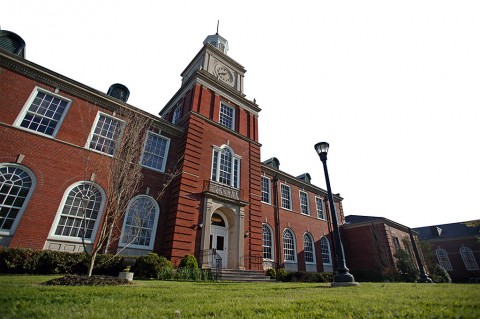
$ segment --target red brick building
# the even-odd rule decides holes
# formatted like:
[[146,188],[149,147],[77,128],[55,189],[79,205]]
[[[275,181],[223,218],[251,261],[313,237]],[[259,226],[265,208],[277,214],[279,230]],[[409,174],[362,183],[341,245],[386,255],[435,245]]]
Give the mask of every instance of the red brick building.
[[480,271],[479,267],[480,261],[480,241],[479,243],[480,230],[480,226],[469,226],[467,221],[462,223],[456,223],[437,225],[415,228],[419,235],[420,239],[425,241],[430,244],[437,263],[447,270],[453,282],[473,282],[480,283]]
[[[110,242],[110,251],[122,249],[123,254],[136,255],[154,252],[176,261],[186,254],[194,254],[204,268],[212,266],[212,252],[220,255],[223,269],[258,269],[279,266],[290,270],[331,271],[333,267],[329,207],[325,205],[326,191],[312,184],[308,173],[295,177],[281,171],[276,158],[261,162],[261,146],[258,136],[260,106],[244,97],[244,67],[227,55],[228,42],[217,34],[208,36],[199,52],[182,72],[182,85],[156,117],[126,103],[130,91],[120,84],[113,85],[106,94],[25,59],[21,38],[10,32],[3,30],[0,37],[0,99],[0,246],[71,251],[82,251],[81,237],[82,229],[86,229],[87,244],[95,242],[106,200],[109,195],[106,171],[116,154],[117,145],[129,130],[129,113],[139,115],[150,122],[142,148],[141,164],[144,178],[136,196],[132,198],[122,225],[120,242]],[[162,198],[156,197],[164,182],[178,171]],[[341,196],[335,196],[339,221],[344,222]],[[132,216],[139,213],[145,217],[140,226],[132,224]],[[89,204],[87,219],[80,211],[82,203]],[[129,235],[135,229],[140,235],[127,245]]]

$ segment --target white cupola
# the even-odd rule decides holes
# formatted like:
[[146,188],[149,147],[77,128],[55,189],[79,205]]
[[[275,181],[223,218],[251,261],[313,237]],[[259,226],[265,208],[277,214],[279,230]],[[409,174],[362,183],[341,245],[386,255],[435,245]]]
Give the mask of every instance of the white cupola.
[[224,38],[218,34],[218,32],[214,35],[210,35],[205,39],[203,43],[204,45],[208,43],[209,44],[213,46],[222,52],[222,53],[227,54],[228,48],[228,41]]

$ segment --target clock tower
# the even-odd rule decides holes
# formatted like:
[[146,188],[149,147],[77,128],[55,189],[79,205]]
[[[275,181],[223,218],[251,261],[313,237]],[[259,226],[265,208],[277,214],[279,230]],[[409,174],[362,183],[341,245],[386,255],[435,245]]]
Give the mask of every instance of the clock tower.
[[221,261],[222,268],[262,270],[262,233],[260,176],[261,176],[260,145],[258,141],[258,117],[260,109],[256,103],[246,98],[243,83],[246,69],[227,55],[228,41],[217,33],[206,38],[201,49],[181,74],[182,83],[180,88],[160,112],[161,117],[183,128],[185,133],[179,151],[184,156],[179,166],[181,173],[172,190],[172,200],[168,213],[163,253],[174,261],[188,254],[194,254],[203,268],[210,268]]

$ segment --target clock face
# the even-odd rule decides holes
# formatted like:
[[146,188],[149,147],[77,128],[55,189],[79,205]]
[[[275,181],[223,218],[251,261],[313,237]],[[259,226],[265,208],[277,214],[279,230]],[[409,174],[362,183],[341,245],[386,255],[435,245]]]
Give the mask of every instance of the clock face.
[[233,84],[233,80],[234,80],[232,72],[225,66],[223,65],[217,65],[215,68],[215,72],[219,79],[229,84]]

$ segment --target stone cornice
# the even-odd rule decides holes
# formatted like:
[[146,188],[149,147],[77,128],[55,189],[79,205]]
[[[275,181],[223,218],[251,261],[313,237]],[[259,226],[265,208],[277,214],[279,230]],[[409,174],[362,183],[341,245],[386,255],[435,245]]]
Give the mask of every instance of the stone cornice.
[[158,117],[112,97],[104,93],[43,67],[4,50],[0,49],[0,66],[42,83],[59,89],[72,95],[80,98],[100,107],[117,112],[122,113],[122,110],[127,110],[138,114],[152,120],[152,125],[175,136],[179,136],[183,135],[184,130]]
[[[410,228],[404,225],[398,223],[389,219],[382,217],[378,217],[374,219],[366,221],[351,223],[347,223],[342,225],[342,227],[347,229],[354,228],[371,225],[374,224],[382,224],[382,223],[408,233],[410,229]],[[412,233],[416,236],[418,236],[418,232],[412,229]]]

